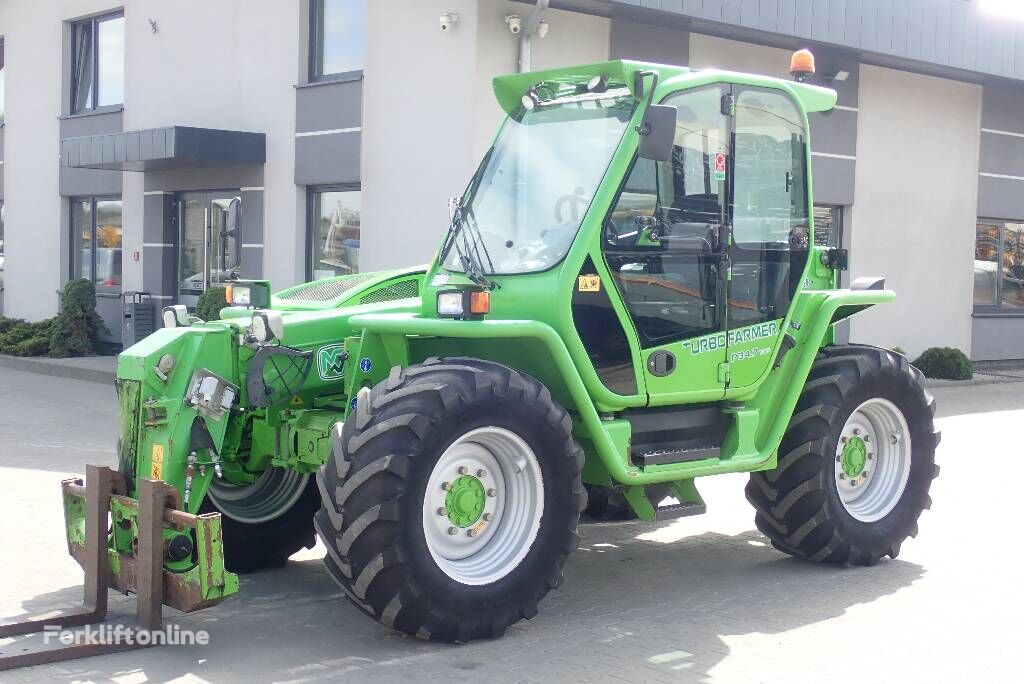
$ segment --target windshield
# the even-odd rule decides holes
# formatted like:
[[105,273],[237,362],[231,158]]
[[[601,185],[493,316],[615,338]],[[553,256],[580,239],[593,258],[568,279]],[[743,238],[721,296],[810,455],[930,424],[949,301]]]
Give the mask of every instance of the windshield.
[[512,274],[546,270],[560,261],[569,249],[600,182],[632,116],[637,102],[625,88],[598,94],[589,93],[551,99],[528,109],[522,106],[510,115],[473,179],[451,229],[442,256],[443,267],[464,272],[467,250],[477,256],[479,269],[485,274]]

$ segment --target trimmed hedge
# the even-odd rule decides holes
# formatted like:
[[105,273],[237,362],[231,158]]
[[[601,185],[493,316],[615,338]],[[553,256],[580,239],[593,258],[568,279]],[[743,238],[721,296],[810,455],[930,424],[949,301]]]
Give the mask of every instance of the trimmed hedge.
[[39,356],[64,357],[93,355],[98,353],[100,334],[108,330],[96,311],[95,286],[88,280],[81,279],[70,281],[63,292],[60,311],[56,317],[37,322],[28,322],[20,319],[0,318],[0,353],[21,356]]
[[212,321],[220,319],[220,311],[227,306],[225,297],[226,288],[214,286],[205,290],[198,300],[196,306],[196,315],[204,321]]
[[964,353],[958,349],[949,347],[935,347],[927,349],[913,363],[926,377],[936,379],[959,380],[970,380],[973,376],[973,365]]

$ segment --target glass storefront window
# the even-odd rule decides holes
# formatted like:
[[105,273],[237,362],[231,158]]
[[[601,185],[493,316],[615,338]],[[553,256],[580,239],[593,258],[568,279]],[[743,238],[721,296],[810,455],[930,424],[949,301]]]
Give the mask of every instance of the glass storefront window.
[[994,221],[979,221],[976,230],[974,273],[974,304],[976,313],[1024,313],[1024,223],[1017,223]]
[[359,272],[359,255],[361,235],[361,192],[357,190],[325,190],[311,192],[310,211],[311,222],[310,239],[310,275],[313,280]]
[[0,293],[3,289],[4,275],[4,213],[3,202],[0,200]]
[[98,288],[111,288],[120,289],[122,280],[122,248],[123,232],[121,199],[78,198],[71,201],[72,261],[71,277],[92,280]]

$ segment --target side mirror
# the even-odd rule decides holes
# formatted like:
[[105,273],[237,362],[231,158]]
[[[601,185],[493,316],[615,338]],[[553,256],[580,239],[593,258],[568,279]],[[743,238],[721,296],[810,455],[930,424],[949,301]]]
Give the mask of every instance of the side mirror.
[[662,162],[670,160],[673,148],[676,128],[677,110],[675,106],[667,105],[652,105],[647,107],[643,123],[637,128],[640,135],[639,154],[641,158]]

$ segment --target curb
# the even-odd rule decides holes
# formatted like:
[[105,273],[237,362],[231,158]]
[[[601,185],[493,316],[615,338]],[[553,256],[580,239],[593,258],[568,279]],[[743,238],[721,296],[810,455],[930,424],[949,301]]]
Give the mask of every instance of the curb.
[[0,366],[31,373],[67,378],[104,384],[113,386],[116,376],[116,371],[88,368],[62,363],[55,363],[54,360],[0,355]]
[[1024,382],[1024,377],[1006,376],[991,374],[982,374],[978,373],[970,380],[949,380],[925,379],[924,386],[929,389],[933,389],[952,388],[1017,383]]

